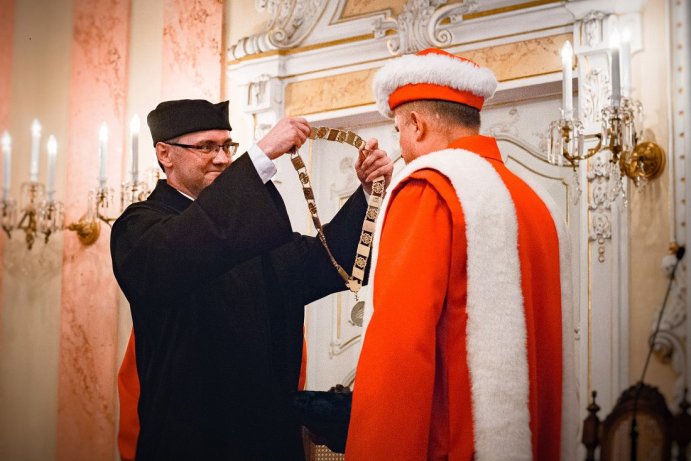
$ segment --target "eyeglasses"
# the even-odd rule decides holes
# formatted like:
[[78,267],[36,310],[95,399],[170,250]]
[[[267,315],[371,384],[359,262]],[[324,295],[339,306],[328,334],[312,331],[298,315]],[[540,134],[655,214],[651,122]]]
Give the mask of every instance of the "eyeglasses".
[[223,144],[218,144],[211,142],[205,142],[200,144],[194,145],[182,144],[180,143],[164,142],[166,144],[192,150],[198,152],[201,157],[206,159],[215,157],[220,148],[225,153],[227,157],[232,157],[237,151],[239,144],[231,141],[228,141]]

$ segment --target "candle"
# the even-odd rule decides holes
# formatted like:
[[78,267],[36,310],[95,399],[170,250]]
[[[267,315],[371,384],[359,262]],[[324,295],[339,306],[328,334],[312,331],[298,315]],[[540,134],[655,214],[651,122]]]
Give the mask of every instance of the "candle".
[[140,127],[140,120],[137,114],[132,117],[130,125],[131,147],[131,180],[133,187],[138,181],[138,139]]
[[623,30],[620,51],[621,88],[621,93],[623,97],[630,98],[631,94],[631,76],[630,71],[631,49],[631,31],[627,28]]
[[572,58],[573,50],[570,41],[567,40],[564,44],[561,51],[562,58],[563,72],[562,90],[563,96],[562,105],[565,119],[571,119],[573,114],[573,102],[572,79]]
[[11,176],[11,137],[7,131],[5,131],[2,137],[2,141],[1,142],[2,146],[3,158],[3,200],[9,200],[9,196]]
[[99,152],[100,164],[98,182],[99,180],[99,188],[104,190],[107,178],[106,175],[107,151],[108,135],[108,129],[107,125],[104,121],[100,126],[99,133]]
[[57,142],[55,136],[50,135],[47,142],[47,189],[48,201],[52,203],[55,190],[55,167],[57,151]]
[[33,119],[31,130],[32,134],[32,149],[31,153],[30,174],[30,182],[38,182],[39,158],[39,150],[41,134],[41,125],[37,119]]
[[620,73],[619,50],[620,43],[619,42],[619,35],[616,31],[612,34],[610,42],[611,64],[611,73],[610,73],[612,89],[611,94],[612,105],[617,107],[620,106],[621,93],[620,88]]

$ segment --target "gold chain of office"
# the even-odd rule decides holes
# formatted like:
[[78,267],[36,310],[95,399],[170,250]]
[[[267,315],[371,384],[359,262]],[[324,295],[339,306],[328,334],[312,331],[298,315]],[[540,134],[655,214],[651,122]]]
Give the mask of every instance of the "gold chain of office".
[[[317,230],[317,236],[325,249],[333,265],[345,283],[346,287],[356,295],[362,286],[368,259],[371,252],[375,223],[385,191],[385,181],[384,176],[376,177],[372,183],[372,191],[369,198],[367,211],[365,215],[351,275],[347,273],[334,257],[327,243],[319,217],[313,191],[305,164],[297,150],[293,149],[290,154],[290,158],[301,182],[305,199],[314,225]],[[356,147],[359,151],[365,147],[365,141],[359,136],[353,132],[324,127],[312,127],[309,138],[314,140],[319,139],[344,143]]]

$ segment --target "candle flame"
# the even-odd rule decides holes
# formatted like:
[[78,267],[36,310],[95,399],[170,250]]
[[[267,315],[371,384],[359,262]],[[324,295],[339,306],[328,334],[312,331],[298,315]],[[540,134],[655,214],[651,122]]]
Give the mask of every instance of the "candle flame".
[[10,132],[5,131],[2,136],[2,140],[1,142],[3,151],[4,150],[9,150],[11,147],[11,137],[9,133]]
[[107,123],[103,122],[100,127],[99,132],[99,140],[103,142],[107,142],[108,140],[108,128]]
[[564,66],[571,66],[572,61],[573,49],[571,44],[569,40],[567,40],[562,47],[561,52],[562,62]]
[[41,133],[41,125],[38,119],[34,119],[32,123],[31,129],[33,138],[34,137],[40,137]]
[[629,27],[625,27],[622,31],[621,38],[622,42],[629,43],[632,41],[632,32],[630,28]]
[[47,143],[47,149],[49,154],[53,154],[53,155],[57,153],[57,143],[56,139],[54,135],[50,135],[48,140]]
[[611,49],[619,48],[621,39],[620,36],[619,31],[615,28],[612,33],[610,37],[609,44]]
[[138,115],[134,114],[132,118],[131,117],[130,128],[131,134],[139,134],[140,128],[140,119]]

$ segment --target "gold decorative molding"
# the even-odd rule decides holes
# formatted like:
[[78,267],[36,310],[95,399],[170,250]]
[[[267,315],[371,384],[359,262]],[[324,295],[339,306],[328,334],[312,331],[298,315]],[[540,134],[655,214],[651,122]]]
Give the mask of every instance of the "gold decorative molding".
[[[366,105],[374,103],[371,87],[372,80],[379,68],[372,68],[347,73],[289,83],[285,86],[285,110],[288,115],[305,115]],[[560,50],[564,42],[572,39],[572,34],[560,34],[490,47],[466,51],[461,54],[479,64],[491,68],[499,81],[507,81],[561,71]]]
[[389,11],[394,15],[397,15],[401,14],[405,6],[406,0],[346,0],[344,7],[339,18],[339,22],[343,20],[351,19],[364,16],[371,14]]
[[528,2],[504,7],[464,14],[463,16],[463,20],[469,20],[510,12],[554,3],[562,3],[562,0],[537,0]]
[[327,77],[288,83],[285,89],[285,111],[287,115],[305,115],[369,104],[373,102],[372,93],[372,81],[378,68],[364,70],[345,73]]

